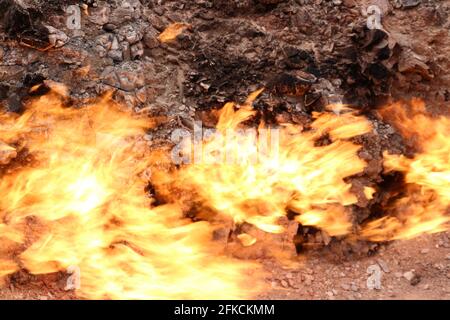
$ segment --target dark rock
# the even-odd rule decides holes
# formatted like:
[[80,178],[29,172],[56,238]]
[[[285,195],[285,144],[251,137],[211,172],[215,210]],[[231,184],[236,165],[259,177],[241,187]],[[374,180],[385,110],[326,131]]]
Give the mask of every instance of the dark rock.
[[403,8],[412,8],[420,4],[421,2],[421,0],[401,0],[401,4]]

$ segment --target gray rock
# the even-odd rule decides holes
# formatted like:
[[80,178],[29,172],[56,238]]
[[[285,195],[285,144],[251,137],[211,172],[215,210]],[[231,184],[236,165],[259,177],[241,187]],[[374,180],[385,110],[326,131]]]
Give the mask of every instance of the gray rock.
[[411,8],[416,6],[420,4],[421,2],[421,0],[401,0],[401,4],[403,8]]
[[105,84],[116,88],[120,88],[120,83],[116,73],[114,67],[110,66],[105,68],[101,75],[102,81]]
[[118,34],[119,40],[122,41],[127,41],[130,45],[139,42],[143,37],[143,28],[137,25],[133,24],[129,24],[124,26],[123,26],[119,29]]
[[105,6],[100,7],[91,9],[89,17],[88,16],[89,21],[98,25],[104,25],[108,23],[109,22],[109,18],[111,11],[110,7],[106,4]]
[[109,57],[115,61],[118,62],[124,61],[123,54],[122,50],[110,50],[107,55]]
[[110,22],[114,24],[119,25],[123,24],[123,23],[138,19],[141,17],[143,9],[142,5],[139,0],[126,0],[120,2],[119,6],[113,10],[110,16]]
[[125,62],[120,69],[116,71],[116,73],[119,79],[120,84],[120,88],[125,91],[132,91],[138,88],[142,88],[145,84],[144,68],[141,64],[130,62]]
[[115,38],[113,34],[111,33],[107,33],[99,36],[95,39],[95,42],[96,46],[100,46],[104,48],[106,51],[110,50],[114,39]]

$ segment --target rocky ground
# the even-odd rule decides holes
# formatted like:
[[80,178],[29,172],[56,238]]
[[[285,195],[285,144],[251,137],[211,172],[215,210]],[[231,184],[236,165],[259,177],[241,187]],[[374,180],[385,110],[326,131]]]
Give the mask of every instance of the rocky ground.
[[[350,255],[345,257],[335,255],[326,249],[304,253],[285,264],[269,259],[261,260],[267,272],[266,280],[267,292],[257,298],[262,299],[328,299],[332,300],[389,299],[450,299],[450,232],[440,234],[424,236],[411,240],[399,241],[386,245],[381,246],[377,252],[369,256],[363,257]],[[7,286],[0,288],[0,299],[38,299],[42,300],[57,299],[72,299],[76,298],[72,291],[64,291],[68,275],[61,273],[43,276],[35,276],[22,272],[14,275],[8,282]],[[373,289],[368,288],[368,279],[374,276],[372,270],[379,273],[381,286]]]
[[[219,108],[227,101],[242,101],[249,93],[262,86],[268,89],[256,106],[267,121],[309,122],[312,111],[322,110],[325,105],[335,102],[351,103],[373,120],[377,132],[358,141],[365,146],[361,156],[369,163],[368,170],[353,181],[378,184],[383,180],[381,158],[382,151],[409,152],[408,143],[402,140],[392,127],[383,123],[372,114],[374,110],[388,101],[418,97],[424,98],[433,113],[447,113],[450,99],[450,36],[450,1],[416,0],[329,0],[222,0],[24,1],[2,0],[0,6],[0,104],[13,112],[20,112],[29,97],[29,88],[48,79],[67,84],[74,100],[98,96],[111,89],[115,90],[114,98],[136,111],[161,119],[157,128],[150,133],[154,142],[165,141],[174,127],[192,128],[193,120],[201,119],[206,126],[215,124],[210,118],[211,109]],[[304,261],[301,266],[284,267],[265,258],[266,267],[273,275],[267,280],[272,289],[264,298],[333,299],[413,298],[449,299],[449,241],[447,233],[412,240],[372,246],[367,244],[352,249],[353,255],[329,247],[303,252],[299,259]],[[0,293],[1,298],[63,299],[75,297],[62,289],[68,276],[61,274],[38,277],[22,272],[14,275]],[[187,28],[171,43],[161,43],[157,37],[166,27],[175,22],[183,23]],[[367,267],[378,264],[383,272],[381,289],[367,290]],[[381,28],[373,30],[367,28],[367,8],[374,3],[381,11]],[[361,201],[354,209],[355,219],[360,222],[369,217],[374,203]],[[80,5],[81,23],[78,29],[67,6]]]

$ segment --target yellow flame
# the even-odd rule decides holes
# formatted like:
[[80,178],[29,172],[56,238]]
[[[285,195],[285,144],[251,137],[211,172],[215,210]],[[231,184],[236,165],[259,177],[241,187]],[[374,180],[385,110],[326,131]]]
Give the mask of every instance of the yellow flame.
[[[242,130],[241,125],[256,113],[250,105],[262,91],[260,90],[250,96],[243,106],[237,106],[228,102],[221,111],[217,127],[218,132],[202,144],[202,159],[185,167],[178,172],[175,181],[178,187],[187,190],[194,190],[199,197],[198,201],[220,214],[232,217],[236,223],[248,222],[267,232],[282,233],[284,228],[278,223],[278,219],[291,211],[298,213],[297,220],[303,224],[322,228],[331,235],[343,235],[350,231],[351,225],[346,206],[356,203],[358,198],[350,191],[351,185],[345,182],[344,178],[361,173],[367,164],[356,155],[360,147],[347,140],[352,137],[370,132],[373,128],[366,119],[351,112],[344,113],[339,116],[333,113],[314,114],[315,120],[310,130],[303,130],[302,126],[286,125],[278,129],[265,127],[262,123],[256,131]],[[316,145],[317,140],[328,134],[332,143],[320,147]]]
[[179,35],[188,28],[190,27],[190,25],[185,23],[178,23],[178,22],[170,25],[158,36],[159,40],[164,43],[169,42],[175,40],[178,35]]
[[[14,146],[18,154],[28,155],[29,161],[2,176],[0,182],[0,220],[0,244],[18,242],[26,244],[26,248],[15,261],[2,253],[7,258],[0,260],[0,276],[12,273],[18,269],[16,261],[34,275],[68,270],[74,266],[80,269],[80,288],[76,290],[79,296],[89,298],[206,299],[250,298],[257,288],[258,277],[246,278],[247,270],[257,270],[253,264],[236,261],[223,255],[212,241],[212,226],[206,222],[192,223],[175,204],[151,208],[151,201],[144,190],[148,182],[143,173],[149,165],[149,151],[144,139],[145,129],[151,126],[149,119],[133,116],[114,105],[107,96],[97,103],[91,103],[81,108],[64,108],[65,90],[54,90],[50,93],[32,102],[21,117],[1,113],[0,140],[7,145]],[[28,217],[34,217],[36,226],[31,229],[25,222]]]
[[407,140],[414,143],[418,152],[413,158],[397,155],[384,154],[386,171],[397,171],[404,172],[406,181],[409,185],[406,190],[405,196],[396,202],[392,211],[397,214],[373,221],[363,230],[363,235],[369,239],[379,241],[408,238],[412,238],[425,233],[434,233],[448,230],[450,218],[450,124],[450,118],[442,116],[432,117],[427,114],[424,102],[418,99],[413,99],[408,107],[399,102],[380,111],[382,117],[393,124]]
[[[247,130],[243,123],[250,121],[256,113],[252,105],[263,90],[255,91],[241,106],[230,102],[221,109],[216,132],[201,143],[200,159],[173,172],[158,170],[149,178],[148,169],[165,162],[160,150],[149,150],[143,136],[152,123],[142,115],[132,115],[111,102],[109,94],[96,103],[88,102],[82,107],[64,107],[68,92],[64,86],[49,82],[50,93],[31,102],[22,115],[0,113],[0,229],[0,278],[24,267],[34,275],[69,270],[80,270],[80,286],[77,290],[79,296],[88,298],[171,299],[224,299],[251,298],[262,288],[260,268],[254,263],[238,261],[226,256],[219,244],[212,241],[214,226],[212,221],[193,222],[184,215],[188,200],[196,204],[200,215],[212,212],[218,219],[229,218],[238,223],[249,223],[268,233],[283,233],[282,217],[294,212],[297,221],[303,225],[318,227],[333,237],[352,233],[352,219],[348,206],[358,202],[348,178],[363,172],[367,164],[356,155],[361,147],[349,139],[373,131],[370,121],[343,105],[330,106],[331,112],[313,114],[314,122],[306,128],[288,123],[274,129],[261,122],[255,130]],[[401,239],[448,229],[450,192],[449,144],[450,120],[444,117],[429,117],[424,112],[424,104],[418,100],[412,100],[412,113],[407,115],[398,103],[380,113],[396,126],[405,138],[416,141],[418,150],[414,158],[385,154],[385,171],[403,171],[407,184],[404,196],[388,208],[389,215],[366,224],[357,236],[374,241]],[[160,188],[169,187],[168,205],[154,206],[146,191],[149,180]],[[253,235],[243,233],[237,236],[243,246],[253,246],[257,240]],[[363,185],[363,193],[368,200],[374,197],[375,189]],[[23,251],[15,258],[18,243]]]

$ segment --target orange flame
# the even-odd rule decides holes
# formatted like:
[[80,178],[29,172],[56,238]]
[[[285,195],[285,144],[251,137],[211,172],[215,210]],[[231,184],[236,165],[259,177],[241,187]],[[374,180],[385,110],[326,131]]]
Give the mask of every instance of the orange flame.
[[404,172],[405,179],[408,184],[405,196],[395,203],[393,211],[398,214],[373,221],[364,229],[362,234],[370,240],[377,241],[412,238],[425,233],[434,233],[448,230],[450,218],[450,144],[449,140],[450,132],[450,119],[444,116],[432,117],[427,114],[424,102],[418,99],[413,99],[409,107],[399,103],[393,104],[381,110],[380,115],[387,121],[393,124],[400,132],[404,138],[413,143],[418,151],[413,158],[397,155],[384,154],[386,171],[397,171]]
[[[151,201],[145,192],[148,181],[148,148],[143,137],[150,123],[148,119],[134,117],[122,111],[106,97],[99,102],[80,108],[65,108],[63,104],[65,92],[54,86],[52,92],[32,102],[22,116],[1,115],[0,140],[20,154],[29,154],[33,158],[20,169],[12,169],[1,177],[0,191],[3,195],[0,200],[0,243],[21,242],[28,248],[16,259],[0,259],[0,276],[12,273],[21,266],[34,274],[51,273],[77,267],[80,271],[80,286],[77,292],[81,297],[93,298],[202,299],[249,298],[257,288],[257,276],[250,281],[246,276],[247,270],[257,270],[253,264],[236,261],[219,254],[218,249],[211,240],[212,228],[207,222],[191,223],[175,204],[151,208]],[[34,228],[29,227],[29,217],[34,217]]]
[[[288,211],[294,211],[299,215],[295,218],[302,224],[321,228],[331,235],[343,235],[349,233],[352,225],[347,206],[357,202],[356,196],[350,192],[351,185],[345,182],[344,178],[361,173],[367,164],[356,155],[360,147],[346,139],[369,132],[373,129],[368,121],[352,112],[346,112],[339,115],[332,113],[315,114],[311,130],[304,130],[299,126],[284,124],[280,129],[268,128],[262,123],[256,131],[247,131],[239,128],[243,122],[251,118],[255,113],[251,106],[252,102],[262,92],[260,90],[251,95],[242,107],[229,103],[221,110],[216,133],[202,145],[202,156],[200,160],[187,166],[177,173],[175,181],[179,188],[195,191],[199,196],[199,200],[218,213],[231,217],[238,223],[245,222],[250,223],[267,232],[282,233],[284,228],[278,223],[279,218],[286,215]],[[331,143],[322,147],[316,146],[316,141],[326,135],[331,138]]]
[[[334,237],[352,233],[352,219],[348,206],[358,202],[347,178],[363,172],[367,164],[356,155],[361,147],[351,142],[351,138],[371,132],[373,128],[367,119],[343,105],[330,106],[331,112],[315,113],[310,127],[286,124],[274,129],[261,122],[256,130],[245,129],[244,122],[250,121],[256,113],[251,104],[264,90],[255,91],[242,106],[228,102],[221,111],[216,131],[201,142],[200,158],[170,174],[162,171],[152,173],[148,169],[165,160],[154,150],[149,150],[144,138],[145,130],[152,125],[149,119],[123,111],[106,96],[97,103],[88,102],[84,107],[65,107],[67,88],[50,82],[52,92],[31,102],[22,115],[0,114],[0,278],[23,268],[34,274],[40,274],[68,270],[80,270],[80,286],[76,293],[85,298],[211,299],[251,298],[260,290],[262,272],[256,264],[226,257],[217,243],[212,242],[213,225],[210,221],[194,222],[184,216],[186,195],[203,209],[211,211],[219,218],[229,218],[238,223],[247,222],[266,232],[283,233],[282,218],[292,211],[300,224],[319,228]],[[356,237],[377,241],[407,238],[448,229],[450,191],[449,145],[448,140],[450,125],[448,118],[425,116],[423,102],[413,99],[411,114],[406,114],[398,103],[380,112],[385,119],[395,124],[404,137],[415,141],[418,152],[414,158],[384,154],[386,171],[404,171],[407,186],[404,197],[394,203],[387,216],[366,224]],[[169,204],[155,207],[145,190],[150,180],[155,184],[173,183],[181,193],[168,194]],[[237,236],[243,246],[253,246],[257,240],[252,234],[243,233]],[[372,199],[375,189],[365,185],[363,192],[367,199]],[[22,251],[18,257],[16,243]]]

